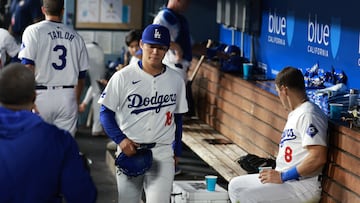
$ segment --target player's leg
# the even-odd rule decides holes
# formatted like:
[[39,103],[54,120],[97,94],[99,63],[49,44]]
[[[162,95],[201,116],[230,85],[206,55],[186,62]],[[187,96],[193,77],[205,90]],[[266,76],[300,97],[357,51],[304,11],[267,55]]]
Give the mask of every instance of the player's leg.
[[69,131],[72,135],[74,138],[77,129],[78,111],[78,107],[76,99],[75,90],[72,88],[66,88],[68,89],[63,89],[53,90],[54,95],[52,96],[59,95],[55,98],[57,98],[56,102],[62,105],[58,108],[58,114],[54,122],[55,125],[62,129]]
[[258,178],[258,174],[253,174],[251,175],[239,176],[230,181],[228,190],[230,199],[232,203],[238,203],[267,202],[289,203],[302,202],[318,202],[320,197],[321,189],[317,186],[313,184],[313,181],[290,181],[283,184],[262,184]]
[[144,175],[136,177],[129,177],[126,175],[122,173],[117,169],[116,173],[116,177],[118,193],[118,203],[139,203],[141,199],[143,188]]
[[146,197],[146,202],[169,202],[172,189],[172,182],[173,184],[175,170],[174,165],[173,150],[170,144],[165,146],[157,147],[153,149],[153,154],[154,158],[152,168],[146,173],[145,178],[145,182],[144,186]]
[[52,98],[52,96],[51,91],[49,91],[45,89],[46,90],[37,90],[36,92],[37,96],[35,101],[36,109],[37,112],[45,122],[49,123],[54,124],[55,117],[58,103],[54,102],[56,98]]
[[93,110],[93,117],[92,132],[93,136],[95,134],[97,135],[104,134],[104,132],[102,126],[100,122],[100,107],[101,105],[96,101],[100,98],[100,94],[95,94],[93,98],[92,106]]

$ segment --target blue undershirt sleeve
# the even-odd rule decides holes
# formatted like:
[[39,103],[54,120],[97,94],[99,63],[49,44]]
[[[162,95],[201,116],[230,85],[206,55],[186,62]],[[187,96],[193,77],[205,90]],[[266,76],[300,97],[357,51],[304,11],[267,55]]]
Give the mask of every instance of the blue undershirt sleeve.
[[182,153],[182,114],[174,114],[174,118],[176,127],[175,134],[175,139],[173,143],[174,155],[180,157]]
[[78,79],[84,79],[86,76],[87,71],[86,70],[84,71],[80,71],[78,77]]
[[106,133],[115,143],[119,144],[122,140],[126,138],[126,136],[121,130],[116,121],[115,116],[115,112],[114,112],[103,105],[101,105],[100,110],[100,121]]
[[21,63],[27,65],[25,64],[35,65],[34,61],[30,59],[24,58],[22,58]]

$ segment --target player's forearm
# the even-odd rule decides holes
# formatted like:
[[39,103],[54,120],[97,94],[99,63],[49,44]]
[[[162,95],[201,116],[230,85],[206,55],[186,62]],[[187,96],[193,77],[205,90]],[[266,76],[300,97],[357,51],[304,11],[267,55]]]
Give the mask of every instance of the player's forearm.
[[82,103],[87,104],[92,100],[93,89],[91,85],[87,90],[87,91],[83,100],[82,99]]
[[175,156],[181,156],[182,152],[182,114],[175,114],[175,122],[176,126],[175,135],[175,139],[173,145],[174,152]]
[[80,102],[81,94],[84,88],[85,84],[85,79],[78,79],[78,83],[76,87],[76,91],[77,101],[78,105]]
[[115,116],[115,112],[114,112],[107,108],[103,105],[101,105],[100,110],[100,121],[106,133],[114,142],[118,144],[123,140],[127,137],[126,136],[121,130],[116,121]]

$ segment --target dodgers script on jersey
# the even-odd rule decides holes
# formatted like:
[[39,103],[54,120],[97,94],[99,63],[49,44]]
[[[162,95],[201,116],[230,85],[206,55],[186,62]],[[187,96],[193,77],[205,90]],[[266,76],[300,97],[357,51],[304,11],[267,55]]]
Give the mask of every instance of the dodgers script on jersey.
[[[170,144],[173,142],[175,133],[175,125],[171,125],[174,121],[174,113],[184,113],[188,111],[185,95],[185,84],[182,78],[174,71],[168,68],[161,74],[155,77],[147,73],[141,69],[138,63],[134,63],[127,66],[114,74],[109,81],[108,85],[103,92],[99,102],[116,113],[118,124],[123,132],[134,142],[149,143],[154,142],[164,144]],[[135,125],[138,127],[133,127],[135,123],[144,125]]]
[[[281,139],[279,146],[279,151],[276,163],[277,163],[276,170],[281,171],[287,170],[292,167],[300,163],[307,155],[307,151],[304,147],[311,145],[318,145],[327,146],[327,118],[320,108],[314,104],[307,101],[302,104],[293,111],[289,113],[287,122],[282,134]],[[319,170],[319,175],[321,172]]]
[[[84,42],[81,36],[72,29],[61,23],[45,20],[39,23],[31,25],[25,29],[23,36],[21,48],[19,55],[19,58],[25,58],[34,61],[35,65],[35,73],[37,84],[45,84],[50,86],[65,85],[77,85],[79,71],[80,72],[88,69],[88,56]],[[44,50],[51,50],[51,53]]]

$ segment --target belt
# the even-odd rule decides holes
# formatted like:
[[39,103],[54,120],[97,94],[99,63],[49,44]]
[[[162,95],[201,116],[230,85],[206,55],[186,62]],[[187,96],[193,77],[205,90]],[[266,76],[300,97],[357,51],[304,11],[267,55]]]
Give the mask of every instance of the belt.
[[35,87],[37,90],[41,90],[54,89],[61,89],[72,88],[76,87],[73,85],[57,86],[50,86],[38,85]]
[[150,149],[154,147],[155,147],[156,143],[142,143],[138,144],[141,145],[137,148],[140,149]]

